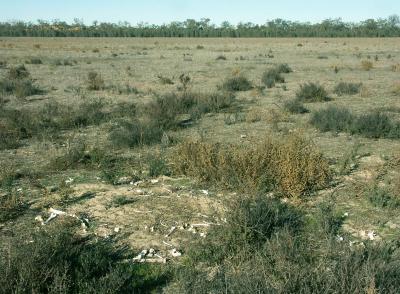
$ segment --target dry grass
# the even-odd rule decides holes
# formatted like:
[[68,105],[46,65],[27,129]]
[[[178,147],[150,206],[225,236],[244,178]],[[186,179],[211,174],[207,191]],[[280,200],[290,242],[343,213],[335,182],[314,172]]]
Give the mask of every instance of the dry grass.
[[284,196],[298,197],[308,192],[325,187],[330,179],[330,171],[328,163],[314,145],[308,141],[297,136],[290,136],[280,140],[274,139],[268,136],[259,143],[249,146],[227,145],[190,141],[180,144],[172,158],[175,173],[196,177],[202,181],[242,190],[248,193],[273,190],[276,186]]

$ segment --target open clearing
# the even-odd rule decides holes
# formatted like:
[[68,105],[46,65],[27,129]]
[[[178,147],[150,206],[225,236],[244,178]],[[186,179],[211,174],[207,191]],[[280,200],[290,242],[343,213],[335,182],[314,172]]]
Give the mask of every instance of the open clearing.
[[[205,238],[210,227],[224,224],[229,211],[226,204],[247,191],[208,183],[192,177],[166,171],[170,166],[169,158],[180,143],[189,139],[203,142],[253,146],[268,136],[280,138],[294,134],[306,139],[326,158],[333,176],[326,187],[293,197],[282,194],[279,199],[311,212],[322,202],[333,200],[336,214],[345,216],[342,228],[347,242],[370,239],[374,242],[397,240],[400,236],[400,205],[387,203],[400,203],[400,138],[376,138],[355,132],[339,131],[322,132],[309,122],[314,113],[331,105],[348,109],[356,116],[379,111],[395,122],[400,120],[400,42],[399,38],[322,39],[204,39],[30,38],[0,38],[0,61],[6,62],[0,69],[0,77],[4,78],[11,67],[23,64],[43,93],[19,98],[12,94],[4,94],[4,108],[30,112],[55,102],[73,107],[94,99],[102,99],[105,111],[110,118],[72,128],[61,128],[51,133],[21,137],[16,147],[0,150],[1,197],[9,200],[3,200],[1,209],[10,209],[10,213],[0,220],[0,246],[5,246],[23,231],[35,230],[42,226],[34,219],[39,214],[45,219],[50,215],[47,209],[52,208],[87,218],[90,225],[83,229],[85,234],[95,234],[100,237],[117,236],[120,242],[128,245],[136,252],[153,247],[162,255],[178,262],[170,253],[171,248],[176,248],[184,253],[192,239]],[[126,110],[132,104],[142,105],[152,101],[154,97],[185,91],[207,94],[222,91],[224,81],[232,77],[246,77],[252,84],[247,91],[236,91],[234,103],[218,111],[208,111],[197,120],[180,113],[180,127],[165,129],[162,139],[154,144],[138,144],[132,147],[119,145],[110,139],[109,132],[118,121],[113,115],[117,105]],[[304,103],[308,113],[290,113],[285,107],[285,102],[294,100],[301,84],[310,82],[322,85],[329,96],[329,101]],[[285,81],[268,88],[262,81],[263,73],[280,64],[288,64],[292,72],[283,74]],[[117,158],[117,164],[104,165],[100,162],[83,163],[86,154],[93,162],[94,150],[103,156],[110,154]],[[335,94],[335,87],[341,82],[362,84],[355,94]],[[100,74],[105,84],[98,90],[88,90],[87,81],[89,71]],[[82,155],[74,162],[59,163],[57,159],[83,144]],[[377,191],[394,191],[389,198],[381,197]],[[191,78],[186,85],[182,80],[182,73]],[[152,173],[152,166],[162,170]]]

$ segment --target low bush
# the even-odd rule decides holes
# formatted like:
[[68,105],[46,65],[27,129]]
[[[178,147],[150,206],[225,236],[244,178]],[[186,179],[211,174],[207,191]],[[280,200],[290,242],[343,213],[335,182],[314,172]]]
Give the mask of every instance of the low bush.
[[400,138],[400,122],[394,121],[386,114],[379,111],[375,111],[357,116],[353,114],[347,109],[334,106],[330,106],[326,109],[324,109],[314,112],[311,118],[310,123],[323,132],[330,131],[334,131],[339,132],[343,131],[361,135],[368,138],[394,138],[392,139]]
[[308,109],[304,107],[303,103],[296,99],[292,99],[294,100],[289,100],[284,103],[284,109],[289,112],[295,114],[299,114],[308,113],[309,111]]
[[315,102],[323,102],[331,100],[329,99],[327,91],[324,89],[325,88],[317,83],[310,82],[300,85],[300,89],[296,92],[296,99],[297,99],[302,102],[308,103]]
[[158,75],[157,78],[159,79],[160,83],[164,85],[168,84],[170,85],[174,84],[174,83],[171,78],[166,77],[161,75]]
[[389,188],[381,187],[375,184],[366,191],[367,199],[375,206],[381,208],[391,208],[391,209],[395,208],[400,207],[400,197],[393,195],[392,190],[391,192]]
[[289,73],[293,72],[293,71],[290,66],[286,63],[282,64],[278,64],[276,68],[279,73]]
[[352,123],[351,132],[355,134],[359,134],[368,138],[400,138],[400,123],[392,121],[387,114],[377,111],[361,115],[355,119],[353,125]]
[[310,120],[311,124],[315,126],[318,129],[323,132],[331,131],[340,132],[349,132],[353,123],[354,119],[354,115],[347,109],[342,107],[332,106],[328,106],[328,108],[316,111],[312,115]]
[[24,98],[28,96],[42,94],[44,91],[34,84],[27,69],[23,66],[11,67],[9,70],[5,78],[0,81],[0,93],[5,94],[14,94],[18,98]]
[[262,83],[263,83],[269,88],[271,88],[275,86],[275,83],[284,83],[285,81],[284,77],[282,76],[280,71],[277,68],[273,68],[264,72],[262,76]]
[[35,58],[31,58],[24,63],[31,64],[39,65],[37,64],[43,64],[42,60],[40,58],[34,57]]
[[296,136],[291,136],[278,141],[268,137],[260,143],[249,146],[226,145],[198,142],[185,142],[179,145],[172,157],[173,169],[177,174],[183,174],[197,178],[202,181],[255,194],[261,191],[270,191],[275,189],[284,195],[291,197],[297,197],[314,190],[324,187],[330,179],[330,171],[328,163],[309,141]]
[[160,142],[164,131],[161,125],[154,121],[142,121],[135,119],[137,120],[129,121],[123,120],[116,123],[110,130],[109,135],[109,139],[115,147],[133,147],[143,145],[148,145]]
[[241,75],[237,76],[231,77],[225,80],[222,86],[223,89],[227,91],[233,91],[231,92],[240,91],[247,91],[253,88],[252,83],[245,77]]
[[367,60],[363,60],[361,63],[361,68],[366,71],[370,71],[373,67],[373,63],[371,61]]
[[97,90],[102,90],[105,88],[105,84],[103,79],[101,75],[99,73],[92,71],[88,73],[87,84],[87,88],[90,90],[99,91]]
[[119,245],[112,239],[95,238],[94,235],[83,237],[76,233],[74,228],[76,224],[67,220],[58,225],[52,224],[44,229],[32,230],[32,233],[26,233],[14,239],[7,247],[7,254],[1,246],[0,263],[0,288],[3,293],[51,293],[55,292],[64,293],[106,293],[110,292],[119,293],[145,293],[153,291],[159,291],[165,284],[169,276],[167,272],[157,265],[134,264],[123,262],[123,260],[133,255],[126,247]]
[[[189,251],[185,262],[177,272],[177,280],[173,292],[184,293],[317,293],[325,292],[334,293],[395,293],[400,286],[397,276],[400,272],[400,268],[397,264],[397,255],[400,249],[398,242],[384,242],[377,244],[367,243],[362,246],[349,246],[347,242],[337,241],[335,233],[340,231],[341,222],[330,205],[323,205],[315,218],[310,218],[300,211],[273,199],[235,199],[227,216],[227,223],[211,229],[206,239],[202,238],[194,243]],[[308,220],[303,222],[304,217]]]
[[288,73],[292,72],[292,70],[288,64],[279,64],[273,68],[268,70],[264,72],[261,79],[262,83],[266,85],[268,87],[266,88],[271,88],[275,86],[275,83],[284,83],[285,81],[284,77],[280,74],[283,73]]
[[341,82],[335,86],[334,93],[338,95],[338,96],[347,95],[353,95],[358,94],[362,85],[361,83],[351,83]]
[[216,60],[227,60],[226,56],[222,55],[218,55],[220,56],[217,56]]

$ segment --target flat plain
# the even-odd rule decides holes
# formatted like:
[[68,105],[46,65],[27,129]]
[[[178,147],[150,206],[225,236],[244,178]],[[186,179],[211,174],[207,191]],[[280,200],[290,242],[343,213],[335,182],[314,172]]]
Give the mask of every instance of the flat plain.
[[[179,159],[170,160],[180,144],[187,141],[247,147],[259,144],[266,137],[282,139],[292,136],[302,137],[327,160],[332,175],[327,185],[298,195],[279,193],[281,201],[308,211],[313,211],[323,202],[334,201],[336,214],[344,216],[341,233],[347,241],[356,242],[364,240],[379,242],[398,239],[400,230],[400,139],[395,136],[364,136],[362,132],[340,130],[322,131],[311,122],[314,114],[331,106],[349,110],[355,117],[378,112],[394,122],[400,121],[400,42],[399,38],[319,39],[250,39],[88,38],[0,38],[0,60],[5,63],[0,69],[1,79],[6,76],[10,68],[23,64],[42,93],[17,98],[13,93],[3,93],[4,104],[1,109],[14,110],[24,113],[50,111],[57,105],[59,112],[70,107],[67,113],[84,109],[79,126],[52,129],[48,127],[19,138],[15,146],[2,148],[0,155],[1,194],[3,214],[0,225],[0,239],[11,240],[13,235],[41,226],[34,218],[39,215],[46,219],[51,208],[87,218],[90,225],[82,232],[102,237],[117,236],[122,243],[126,243],[136,252],[154,247],[161,255],[171,257],[169,252],[172,247],[184,252],[194,238],[207,236],[208,229],[214,225],[221,225],[229,214],[229,200],[246,194],[246,189],[237,189],[177,172],[174,166]],[[121,144],[109,134],[121,123],[121,117],[129,117],[129,106],[141,111],[156,98],[178,93],[199,93],[205,95],[225,92],[224,83],[235,76],[247,79],[252,86],[242,91],[234,91],[233,102],[217,111],[208,111],[194,118],[193,114],[179,113],[178,127],[164,128],[162,137],[151,144]],[[325,88],[329,100],[304,103],[305,113],[291,113],[285,105],[296,98],[301,85],[314,83]],[[267,88],[261,78],[265,72],[286,63],[291,71],[281,73],[284,77],[284,83],[279,82]],[[102,78],[100,89],[88,88],[88,75],[93,71]],[[358,85],[356,93],[340,93],[335,89],[340,82]],[[85,114],[97,117],[93,110],[103,115],[93,123],[85,121]],[[6,119],[2,115],[0,127],[6,128]],[[102,104],[97,108],[82,108],[88,105]],[[112,155],[113,160],[104,161]]]

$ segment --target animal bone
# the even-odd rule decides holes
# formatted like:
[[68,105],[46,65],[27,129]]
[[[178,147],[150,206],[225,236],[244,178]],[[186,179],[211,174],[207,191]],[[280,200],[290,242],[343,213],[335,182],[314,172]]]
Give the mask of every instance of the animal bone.
[[176,226],[172,226],[170,230],[165,236],[165,237],[169,237],[176,229]]

